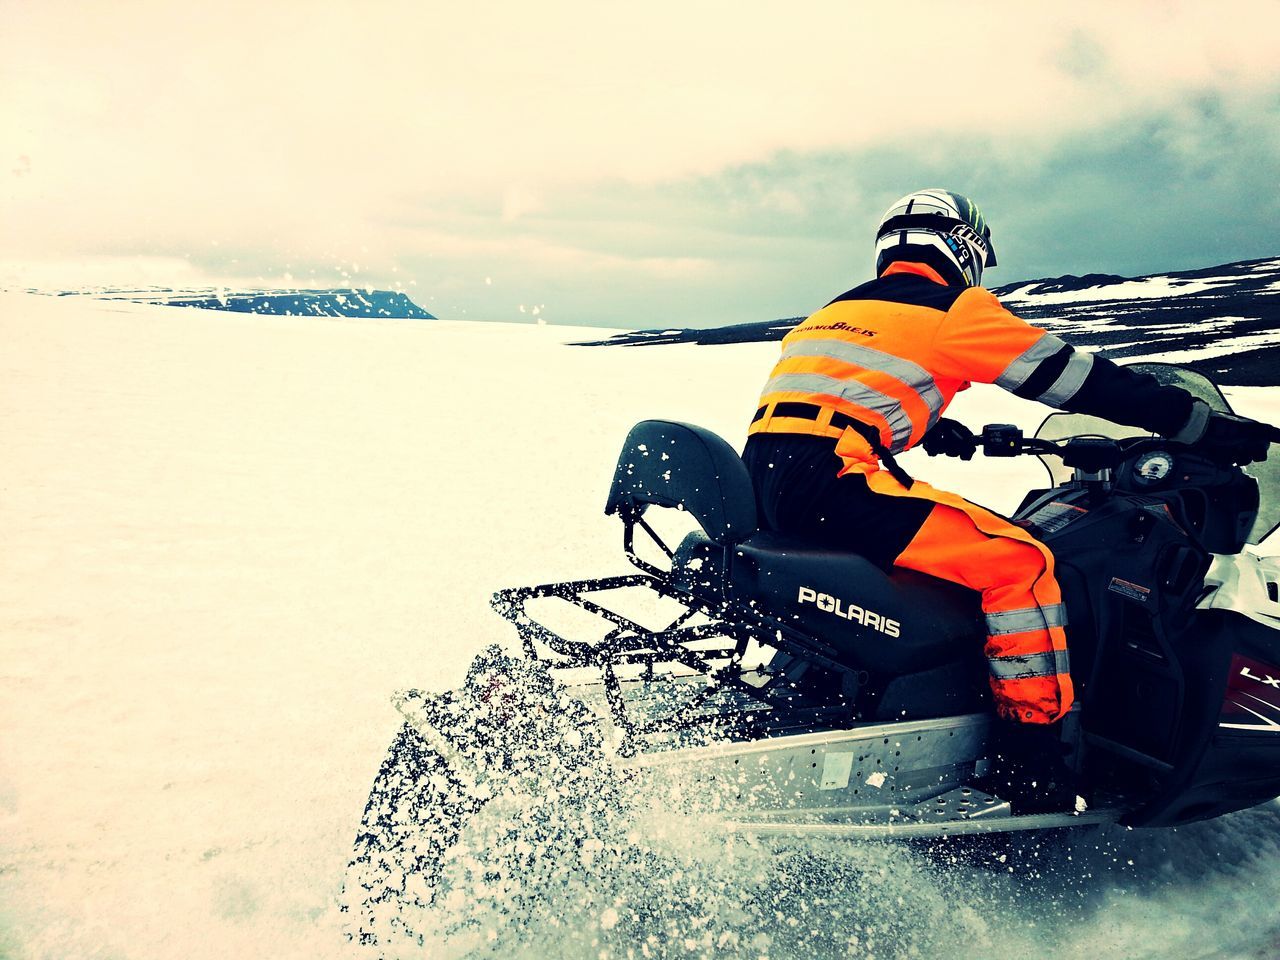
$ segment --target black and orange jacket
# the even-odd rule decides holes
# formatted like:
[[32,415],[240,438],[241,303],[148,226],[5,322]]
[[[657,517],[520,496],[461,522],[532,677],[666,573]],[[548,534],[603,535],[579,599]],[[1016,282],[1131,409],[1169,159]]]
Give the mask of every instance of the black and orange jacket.
[[949,286],[935,270],[921,263],[892,263],[881,276],[843,294],[791,330],[782,341],[782,354],[765,386],[749,433],[796,433],[840,437],[849,418],[878,430],[883,448],[896,454],[915,446],[959,392],[972,382],[996,384],[1020,396],[1068,411],[1093,415],[1167,435],[1177,433],[1191,416],[1191,395],[1083,351],[1013,315],[985,288]]

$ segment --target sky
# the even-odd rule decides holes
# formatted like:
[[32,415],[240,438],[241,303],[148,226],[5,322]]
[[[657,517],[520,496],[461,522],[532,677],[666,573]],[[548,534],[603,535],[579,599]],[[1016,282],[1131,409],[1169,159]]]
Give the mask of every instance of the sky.
[[912,189],[939,185],[971,195],[987,214],[1001,259],[990,284],[1068,273],[1140,274],[1280,254],[1280,104],[1280,2],[1003,3],[723,2],[376,2],[225,2],[0,0],[0,287],[61,289],[85,285],[366,286],[403,290],[439,317],[623,326],[706,326],[801,315],[870,275],[873,229],[889,202]]

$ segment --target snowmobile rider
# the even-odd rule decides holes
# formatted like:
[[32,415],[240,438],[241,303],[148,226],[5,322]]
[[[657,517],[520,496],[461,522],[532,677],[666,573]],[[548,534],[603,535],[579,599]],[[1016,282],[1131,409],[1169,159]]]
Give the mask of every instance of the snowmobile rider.
[[907,195],[889,207],[875,235],[876,278],[840,295],[789,332],[782,342],[782,354],[759,398],[744,455],[758,499],[761,525],[829,547],[854,551],[881,565],[908,568],[979,591],[987,629],[985,652],[997,711],[1029,735],[1028,725],[1050,725],[1065,715],[1073,701],[1063,606],[1050,551],[1024,529],[983,508],[906,476],[893,457],[920,444],[927,453],[973,456],[974,435],[960,423],[940,417],[957,392],[974,382],[995,384],[1023,398],[1157,432],[1177,442],[1208,442],[1265,456],[1262,424],[1221,418],[1189,393],[1075,348],[1012,314],[981,283],[984,268],[997,264],[989,227],[972,200],[947,190],[926,189]]

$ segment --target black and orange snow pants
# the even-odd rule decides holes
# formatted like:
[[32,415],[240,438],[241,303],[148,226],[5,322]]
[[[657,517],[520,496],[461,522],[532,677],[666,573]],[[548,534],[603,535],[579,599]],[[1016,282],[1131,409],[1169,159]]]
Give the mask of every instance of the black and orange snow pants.
[[1065,607],[1054,575],[1052,554],[1026,531],[965,499],[916,480],[909,489],[883,470],[861,437],[848,430],[838,443],[829,438],[796,434],[762,433],[751,436],[743,455],[753,479],[763,527],[806,538],[820,545],[857,552],[886,568],[895,564],[977,590],[986,619],[987,639],[984,649],[997,710],[1006,717],[1028,723],[1051,723],[1067,713],[1074,699],[1065,638]]

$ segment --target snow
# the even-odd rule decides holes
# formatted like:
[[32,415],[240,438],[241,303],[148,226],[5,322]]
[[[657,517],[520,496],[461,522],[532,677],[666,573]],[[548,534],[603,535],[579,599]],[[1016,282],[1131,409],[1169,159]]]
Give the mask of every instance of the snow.
[[1132,328],[1128,325],[1119,322],[1113,317],[1106,316],[1100,317],[1073,317],[1061,319],[1055,319],[1051,322],[1046,321],[1043,326],[1048,329],[1068,331],[1074,331],[1078,335],[1088,333],[1097,333],[1114,330],[1128,330]]
[[[566,346],[599,332],[530,325],[292,318],[0,293],[0,638],[0,954],[17,958],[323,958],[361,955],[343,940],[334,904],[368,787],[400,720],[388,701],[396,689],[452,687],[481,646],[513,639],[486,601],[497,587],[625,570],[615,521],[600,512],[620,441],[634,421],[653,416],[702,423],[739,445],[777,344],[627,349]],[[1250,909],[1280,896],[1272,809],[1169,835],[1110,835],[1075,879],[1024,888],[998,875],[937,873],[904,849],[825,850],[823,863],[851,863],[800,888],[843,939],[811,944],[821,955],[898,956],[950,937],[996,956],[1026,955],[1052,940],[1054,957],[1123,957],[1219,942],[1220,915],[1240,917],[1236,938],[1274,936],[1268,912]],[[715,911],[781,863],[773,853],[691,836],[686,879],[653,878],[653,890],[693,891],[680,909]],[[1007,511],[1042,474],[1034,460],[947,462],[910,453],[906,468]],[[1046,410],[986,387],[958,397],[951,414],[968,422],[1038,423]],[[690,923],[691,955],[753,956],[772,942],[764,933],[710,941]],[[1275,389],[1231,390],[1243,413],[1280,419]],[[619,924],[620,902],[594,915],[592,930]],[[597,956],[586,933],[558,956]],[[679,954],[677,944],[653,941],[649,956]],[[1122,866],[1124,858],[1150,868],[1158,883]],[[505,956],[500,929],[491,955]]]
[[[1231,316],[1224,316],[1197,322],[1160,324],[1146,331],[1150,336],[1165,337],[1193,335],[1215,336],[1239,322],[1248,322],[1254,318]],[[1069,330],[1075,328],[1075,324],[1063,324],[1063,329]],[[1133,332],[1139,332],[1141,328],[1128,327]],[[1116,329],[1122,329],[1117,324]],[[1274,334],[1272,340],[1276,339]]]
[[1231,355],[1259,347],[1270,346],[1276,344],[1276,335],[1274,331],[1268,331],[1263,333],[1259,333],[1226,338],[1198,347],[1154,353],[1144,355],[1142,359],[1149,362],[1187,363],[1196,360]]
[[1240,278],[1228,276],[1192,279],[1188,280],[1163,276],[1155,276],[1075,290],[1041,293],[1036,292],[1036,283],[1013,291],[1002,298],[1006,302],[1033,301],[1039,304],[1066,303],[1076,303],[1088,301],[1164,298],[1207,292],[1219,286],[1237,283]]
[[[645,416],[696,416],[730,435],[743,433],[742,397],[709,387],[764,364],[771,346],[653,352],[565,347],[595,331],[497,324],[434,323],[419,330],[391,321],[262,317],[67,298],[0,297],[0,431],[6,451],[0,470],[0,600],[5,654],[0,693],[0,803],[5,919],[31,955],[224,957],[228,955],[321,956],[333,951],[334,929],[316,925],[337,889],[365,793],[398,720],[387,699],[398,687],[453,685],[476,648],[511,636],[486,603],[498,587],[621,566],[616,528],[600,512],[618,446],[629,425]],[[646,395],[675,371],[664,398]]]

